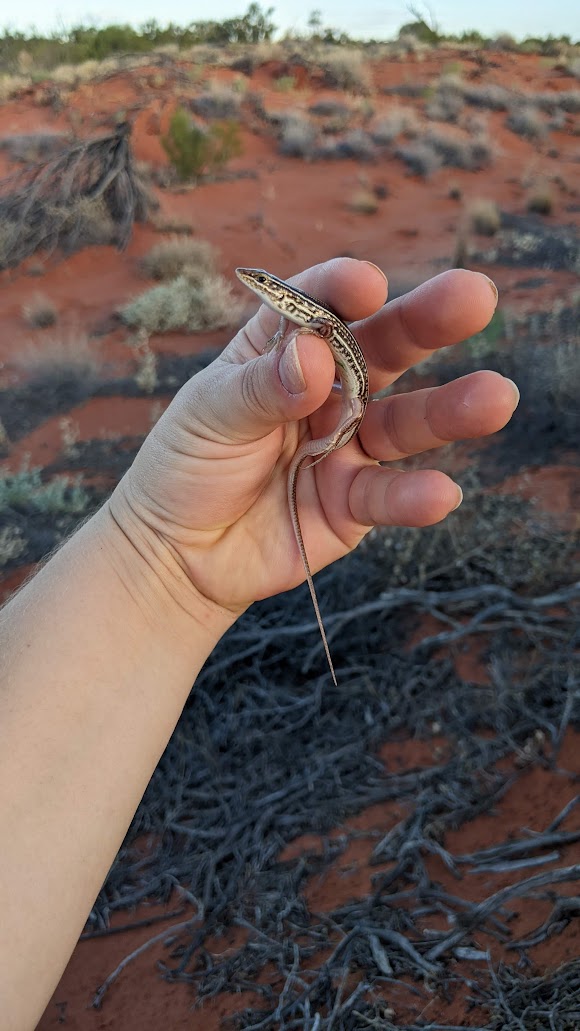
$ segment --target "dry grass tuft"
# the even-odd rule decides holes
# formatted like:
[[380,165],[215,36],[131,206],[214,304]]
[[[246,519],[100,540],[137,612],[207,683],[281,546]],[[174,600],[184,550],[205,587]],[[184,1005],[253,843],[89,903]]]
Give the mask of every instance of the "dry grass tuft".
[[137,367],[134,378],[136,385],[145,393],[152,394],[158,385],[159,381],[157,373],[157,356],[152,350],[150,346],[149,338],[146,333],[141,333],[138,337],[135,348],[137,363]]
[[481,235],[492,236],[498,231],[501,225],[501,214],[497,205],[493,200],[483,198],[479,198],[470,203],[467,209],[467,216],[469,225],[472,230]]
[[18,557],[26,550],[26,545],[18,528],[13,526],[6,526],[0,530],[0,568],[5,566]]
[[180,330],[192,332],[215,330],[235,325],[240,321],[242,305],[233,295],[231,286],[220,274],[201,274],[199,269],[185,268],[182,274],[170,282],[148,290],[118,311],[123,322],[133,328],[142,330],[149,334]]
[[279,144],[279,150],[283,155],[293,157],[312,158],[316,148],[317,131],[314,125],[300,112],[293,112],[285,119]]
[[199,278],[215,273],[217,251],[207,240],[177,236],[157,243],[148,254],[142,257],[139,263],[140,270],[145,277],[161,281],[169,281],[183,274],[184,270],[188,269],[191,277],[193,270],[197,270]]
[[224,120],[238,117],[241,100],[240,93],[235,91],[232,87],[215,81],[211,81],[206,91],[192,101],[191,105],[194,112],[203,118]]
[[515,133],[533,141],[538,141],[544,138],[547,133],[547,127],[538,109],[530,104],[521,107],[513,108],[506,120],[506,127]]
[[371,215],[377,212],[379,205],[375,192],[367,187],[361,186],[352,195],[348,205],[351,210],[357,213]]
[[156,232],[163,233],[171,233],[175,235],[191,236],[194,230],[191,222],[176,216],[167,216],[158,212],[153,215],[151,222],[151,226]]
[[0,78],[0,102],[10,99],[15,94],[21,90],[31,86],[31,80],[29,76],[15,75],[2,75]]
[[434,150],[441,160],[442,165],[473,171],[478,171],[489,166],[492,162],[494,155],[494,149],[490,139],[485,133],[469,136],[452,129],[441,128],[431,128],[426,135],[423,142]]
[[330,48],[324,48],[316,55],[314,60],[325,76],[325,84],[331,88],[355,92],[367,91],[370,87],[371,80],[368,61],[363,50],[350,47],[334,47]]
[[435,150],[431,144],[426,141],[416,141],[404,146],[400,146],[394,151],[394,156],[404,161],[412,174],[418,175],[424,178],[428,178],[441,167],[443,162],[440,156]]
[[95,345],[84,332],[70,331],[56,335],[43,336],[42,345],[31,343],[20,349],[13,363],[30,378],[39,379],[73,371],[78,378],[89,382],[97,380],[101,369],[101,364],[95,350]]
[[34,328],[47,328],[56,324],[58,316],[58,312],[52,301],[45,295],[41,293],[37,293],[28,304],[23,305],[22,310],[23,317],[30,326]]
[[528,212],[546,216],[552,213],[554,202],[553,194],[548,184],[539,184],[530,191],[527,200],[527,208]]
[[414,108],[402,105],[393,108],[388,114],[377,121],[372,130],[372,137],[375,143],[380,146],[388,146],[398,137],[403,135],[410,139],[417,138],[421,127],[419,116]]

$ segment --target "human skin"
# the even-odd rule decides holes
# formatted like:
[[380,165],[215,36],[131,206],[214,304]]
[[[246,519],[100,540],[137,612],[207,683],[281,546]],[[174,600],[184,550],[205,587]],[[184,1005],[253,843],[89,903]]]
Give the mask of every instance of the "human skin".
[[[67,962],[147,784],[177,722],[196,675],[221,636],[253,601],[292,588],[305,578],[287,507],[286,476],[291,457],[305,435],[323,436],[337,423],[340,401],[331,391],[335,367],[326,343],[313,335],[292,336],[283,352],[261,353],[279,320],[263,307],[213,363],[178,392],[106,505],[80,529],[0,613],[0,821],[2,836],[0,875],[0,991],[3,1031],[27,1031],[36,1025]],[[517,404],[517,388],[498,373],[481,371],[448,384],[371,402],[357,439],[298,477],[298,505],[306,547],[314,571],[354,549],[373,524],[423,526],[442,520],[462,499],[458,485],[436,469],[406,472],[377,465],[460,439],[485,436],[505,426]],[[380,270],[365,262],[343,258],[312,268],[292,281],[334,308],[352,327],[367,357],[372,393],[380,390],[435,349],[454,344],[481,330],[492,316],[498,295],[486,276],[458,269],[444,274],[385,306],[387,284]]]

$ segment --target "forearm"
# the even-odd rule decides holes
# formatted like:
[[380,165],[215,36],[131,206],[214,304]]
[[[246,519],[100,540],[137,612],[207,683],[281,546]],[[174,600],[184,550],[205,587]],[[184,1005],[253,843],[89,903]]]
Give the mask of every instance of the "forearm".
[[[158,760],[174,728],[199,669],[233,617],[196,597],[178,566],[150,541],[138,539],[137,547],[126,538],[105,508],[84,526],[0,614],[0,823],[2,843],[0,862],[0,994],[5,1029],[33,1029],[65,965]],[[30,978],[30,956],[34,955],[35,975]]]

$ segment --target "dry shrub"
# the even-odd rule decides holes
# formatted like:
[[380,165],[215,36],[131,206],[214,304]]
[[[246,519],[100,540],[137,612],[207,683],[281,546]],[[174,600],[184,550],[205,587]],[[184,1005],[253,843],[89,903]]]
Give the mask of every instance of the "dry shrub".
[[45,295],[39,292],[26,304],[22,308],[22,313],[23,317],[32,328],[48,328],[56,323],[58,316],[58,312],[52,301]]
[[339,47],[323,50],[317,55],[316,62],[325,75],[325,84],[331,88],[356,92],[365,91],[369,88],[371,83],[368,62],[365,56],[364,51],[347,47]]
[[565,91],[535,94],[533,98],[534,104],[550,114],[559,109],[571,114],[580,113],[580,90],[569,90]]
[[193,227],[190,221],[187,221],[176,216],[166,215],[159,212],[154,214],[151,220],[151,226],[156,232],[163,233],[170,233],[177,235],[191,236],[193,233]]
[[10,99],[15,94],[21,90],[31,86],[31,78],[18,75],[4,75],[0,77],[0,102]]
[[377,197],[373,190],[361,186],[355,191],[351,197],[348,205],[351,210],[357,213],[370,215],[376,213],[379,207]]
[[47,207],[47,215],[60,223],[60,231],[67,240],[67,249],[91,245],[105,245],[115,242],[117,233],[114,220],[103,198],[99,197],[94,199],[87,197],[82,197],[68,207]]
[[75,86],[81,83],[90,81],[98,76],[99,68],[99,62],[93,59],[76,65],[64,64],[58,66],[50,72],[50,79],[58,84],[66,86]]
[[404,161],[412,174],[418,175],[424,178],[428,178],[441,167],[442,163],[441,157],[429,143],[425,141],[418,141],[405,146],[400,146],[394,151],[394,156]]
[[30,378],[35,380],[58,377],[73,372],[76,378],[81,379],[86,383],[98,380],[101,364],[95,350],[95,343],[89,339],[86,333],[69,329],[66,333],[44,336],[41,345],[31,342],[20,349],[14,359],[14,364]]
[[180,276],[168,283],[150,289],[119,310],[120,318],[128,325],[151,334],[177,330],[186,330],[191,332],[216,330],[234,325],[240,320],[242,306],[233,295],[231,286],[222,276],[214,274],[199,275],[197,269],[186,268]]
[[506,32],[504,32],[497,35],[494,39],[490,39],[487,43],[487,47],[489,50],[493,50],[501,52],[517,52],[519,48],[518,43],[512,35]]
[[106,136],[76,144],[47,162],[24,167],[17,174],[0,183],[0,267],[14,267],[39,250],[49,254],[59,246],[69,253],[88,243],[116,243],[121,249],[128,243],[134,222],[144,222],[156,204],[144,188],[136,174],[129,142],[130,125],[124,124]]
[[554,200],[552,192],[547,183],[535,186],[530,192],[527,199],[527,209],[530,213],[534,213],[542,215],[551,215],[553,208]]
[[157,356],[151,349],[148,335],[144,333],[139,334],[134,348],[137,360],[137,367],[134,378],[136,385],[145,393],[152,394],[159,384],[157,372]]
[[44,275],[46,270],[44,264],[39,261],[31,261],[28,265],[26,269],[26,275],[33,277],[40,277]]
[[443,165],[459,168],[471,171],[477,171],[489,166],[493,158],[493,146],[488,136],[483,133],[473,136],[460,135],[452,130],[438,129],[433,128],[427,134],[424,142],[433,149],[440,158]]
[[338,142],[338,154],[342,157],[353,158],[358,160],[369,161],[376,157],[376,148],[370,135],[362,129],[354,129],[344,135]]
[[309,113],[314,116],[348,121],[352,115],[352,111],[350,107],[342,101],[330,98],[317,101],[309,107]]
[[0,529],[0,568],[5,566],[18,557],[25,551],[26,545],[18,528],[10,525]]
[[191,277],[193,270],[197,270],[199,278],[216,272],[216,249],[206,240],[176,236],[156,244],[151,251],[140,259],[139,266],[142,273],[145,277],[163,281],[174,279],[188,269]]
[[288,115],[285,119],[279,144],[279,150],[284,156],[311,158],[315,151],[317,134],[315,126],[303,115],[297,111]]
[[474,106],[482,107],[491,110],[508,110],[513,103],[514,99],[514,94],[504,87],[498,84],[492,83],[480,86],[471,86],[465,85],[464,90],[464,94],[466,101]]
[[411,139],[417,136],[421,128],[419,116],[414,108],[402,105],[391,109],[387,115],[377,120],[372,129],[371,135],[375,143],[380,146],[389,146],[398,136],[403,135]]
[[209,89],[191,102],[191,106],[195,113],[205,118],[222,120],[234,118],[238,115],[241,101],[241,94],[235,92],[232,87],[212,80],[209,85]]
[[469,224],[471,229],[480,235],[493,236],[499,229],[501,225],[501,214],[497,205],[492,199],[480,198],[471,202],[467,209],[467,215]]
[[0,149],[6,152],[12,161],[22,163],[30,163],[49,158],[61,153],[66,146],[70,144],[70,139],[63,134],[46,132],[48,133],[18,134],[4,137],[0,141]]
[[7,267],[9,257],[12,253],[14,248],[18,243],[18,226],[14,221],[7,220],[0,220],[0,269]]
[[510,112],[506,121],[506,127],[513,132],[530,140],[537,141],[543,139],[547,133],[547,127],[537,108],[532,105],[526,105],[518,108],[514,107]]
[[435,121],[456,122],[465,103],[465,98],[463,85],[459,77],[453,74],[448,74],[441,77],[434,94],[426,106],[427,117]]

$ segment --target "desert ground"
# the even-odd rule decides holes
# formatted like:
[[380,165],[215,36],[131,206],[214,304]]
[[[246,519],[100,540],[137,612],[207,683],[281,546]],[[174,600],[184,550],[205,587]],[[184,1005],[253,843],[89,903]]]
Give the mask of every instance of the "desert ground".
[[[355,553],[316,578],[339,674],[339,688],[330,682],[314,621],[306,589],[256,605],[222,642],[200,677],[38,1029],[79,1031],[242,1028],[371,1029],[580,1027],[579,881],[580,873],[579,501],[580,58],[577,53],[522,52],[518,47],[428,46],[408,40],[389,45],[333,46],[319,42],[171,49],[32,74],[24,49],[19,73],[0,80],[0,559],[3,599],[108,495],[180,385],[215,356],[257,306],[233,275],[236,265],[263,267],[284,278],[339,254],[370,260],[385,270],[394,297],[451,267],[474,268],[493,278],[500,292],[498,310],[486,332],[425,362],[394,387],[404,391],[480,368],[494,368],[518,382],[522,400],[510,426],[488,441],[449,445],[428,462],[452,473],[464,488],[464,505],[438,528],[373,532]],[[223,147],[185,169],[169,156],[177,112],[187,112],[187,126]],[[283,621],[289,635],[280,640],[272,630]]]

